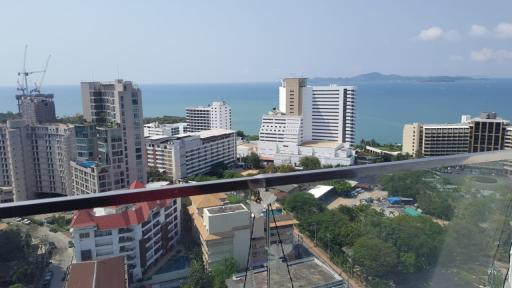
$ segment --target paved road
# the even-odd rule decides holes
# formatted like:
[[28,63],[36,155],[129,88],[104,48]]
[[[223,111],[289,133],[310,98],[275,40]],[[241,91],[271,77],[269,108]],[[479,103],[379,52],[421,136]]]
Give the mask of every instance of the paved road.
[[348,282],[350,288],[364,288],[365,286],[358,280],[351,277],[340,268],[333,263],[330,259],[328,255],[324,250],[317,246],[315,246],[313,241],[307,236],[303,234],[296,228],[294,228],[294,232],[302,237],[304,246],[306,246],[310,251],[312,253],[325,264],[327,265],[339,275],[346,281]]
[[29,232],[34,240],[46,238],[47,242],[54,242],[57,248],[53,251],[52,264],[49,265],[48,270],[53,271],[53,278],[50,287],[53,288],[60,288],[64,286],[64,281],[62,281],[65,272],[72,261],[73,251],[68,245],[69,237],[61,233],[54,233],[49,231],[48,227],[44,226],[38,226],[33,224],[27,225],[16,222],[12,220],[6,221],[18,226],[23,230]]

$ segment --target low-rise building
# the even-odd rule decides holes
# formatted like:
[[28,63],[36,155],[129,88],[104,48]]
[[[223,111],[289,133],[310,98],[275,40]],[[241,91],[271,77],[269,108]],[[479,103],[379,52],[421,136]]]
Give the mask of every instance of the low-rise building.
[[73,288],[77,287],[84,288],[109,288],[113,287],[124,288],[128,288],[128,278],[126,258],[122,256],[114,257],[100,260],[90,261],[86,261],[78,263],[72,263],[70,266],[68,275],[64,286],[67,288]]
[[[160,257],[175,248],[181,230],[180,223],[181,202],[179,198],[148,202],[76,211],[71,222],[71,232],[74,245],[74,262],[80,262],[105,259],[120,256],[126,257],[129,278],[131,282],[142,278],[144,272],[155,264]],[[135,182],[130,187],[131,189],[144,188],[143,183]]]
[[157,167],[159,170],[164,171],[175,180],[205,173],[209,171],[214,164],[221,162],[229,166],[236,162],[236,143],[235,132],[231,130],[217,129],[213,129],[204,131],[188,133],[167,138],[163,136],[146,137],[147,163],[148,167]]
[[144,127],[144,137],[159,136],[172,136],[186,133],[187,123],[162,124],[160,124],[157,122],[151,122],[153,123],[145,124]]

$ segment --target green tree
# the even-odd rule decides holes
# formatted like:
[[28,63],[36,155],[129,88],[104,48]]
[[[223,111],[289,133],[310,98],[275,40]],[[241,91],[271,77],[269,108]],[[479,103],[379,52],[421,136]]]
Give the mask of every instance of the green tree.
[[9,229],[0,231],[0,247],[3,249],[0,249],[0,262],[9,262],[15,260],[19,260],[20,255],[27,256],[26,245],[27,241],[24,241],[24,238],[19,229]]
[[214,265],[212,269],[213,283],[213,287],[216,288],[226,288],[227,286],[225,282],[225,280],[231,277],[236,271],[236,267],[237,267],[235,259],[231,257],[227,257],[220,263]]
[[261,161],[257,153],[253,152],[252,151],[249,155],[242,158],[242,162],[243,162],[250,168],[259,168],[261,165]]
[[311,170],[320,169],[321,167],[321,163],[319,159],[317,157],[313,156],[306,156],[302,158],[301,158],[299,162],[300,166],[303,167],[304,170]]
[[204,182],[209,181],[218,180],[218,178],[214,176],[204,175],[194,175],[196,176],[191,176],[187,177],[188,181],[199,182]]
[[155,166],[150,166],[148,171],[147,173],[147,177],[149,182],[166,181],[172,181],[172,177],[168,176],[166,172],[162,171],[161,171]]
[[236,134],[237,137],[246,138],[247,134],[246,136],[245,134],[242,130],[238,130],[237,129]]
[[181,123],[186,122],[186,117],[178,116],[173,116],[163,115],[165,116],[149,117],[144,117],[144,124],[148,124],[153,122],[157,122],[160,124],[170,124]]
[[382,277],[383,276],[394,271],[398,262],[397,255],[397,250],[391,245],[379,239],[363,237],[356,241],[353,247],[353,259],[355,264],[359,265],[368,276]]
[[82,114],[77,113],[77,114],[69,116],[66,116],[60,117],[56,120],[61,123],[74,124],[83,124],[87,123],[87,122],[83,116]]
[[16,283],[16,284],[9,286],[9,288],[24,288],[27,286],[24,286],[24,285],[20,283]]
[[221,178],[228,179],[235,178],[239,178],[243,176],[238,171],[234,170],[227,170],[223,172],[223,177]]
[[299,193],[294,193],[289,196],[285,201],[284,207],[288,210],[293,212],[299,220],[304,218],[311,214],[321,212],[324,208],[321,203],[316,200],[312,194],[305,192],[297,192]]
[[331,180],[333,181],[328,181],[327,180],[326,185],[333,186],[337,193],[340,193],[348,191],[352,189],[352,186],[348,181],[344,180]]
[[19,113],[14,113],[10,111],[8,111],[4,113],[0,113],[0,123],[6,123],[8,119],[9,120],[12,120],[20,117]]
[[196,259],[198,258],[192,260],[191,265],[191,271],[188,277],[186,283],[181,287],[188,288],[211,288],[213,285],[213,277],[211,273],[204,265],[202,259]]
[[211,165],[210,171],[207,173],[211,176],[214,176],[218,178],[222,178],[224,174],[225,171],[228,170],[228,166],[222,161],[218,162],[217,162]]

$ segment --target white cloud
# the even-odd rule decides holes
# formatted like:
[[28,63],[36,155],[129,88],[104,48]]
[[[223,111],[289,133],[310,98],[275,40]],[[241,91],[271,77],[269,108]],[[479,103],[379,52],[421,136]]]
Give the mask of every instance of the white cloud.
[[422,30],[417,36],[418,39],[424,41],[430,41],[437,40],[441,38],[442,38],[444,32],[442,28],[435,26]]
[[494,50],[487,48],[482,48],[481,50],[475,51],[471,51],[469,57],[471,60],[476,61],[480,61],[480,62],[492,60],[512,60],[512,51],[504,50]]
[[487,28],[484,26],[476,24],[473,24],[470,29],[469,32],[470,35],[473,36],[478,37],[485,36],[488,32]]
[[497,25],[494,30],[495,32],[497,37],[502,38],[512,38],[512,23],[501,23]]

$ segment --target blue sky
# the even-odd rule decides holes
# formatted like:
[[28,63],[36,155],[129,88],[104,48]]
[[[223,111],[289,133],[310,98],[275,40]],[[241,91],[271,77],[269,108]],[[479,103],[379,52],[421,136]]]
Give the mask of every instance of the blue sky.
[[76,84],[81,81],[114,79],[118,76],[141,83],[249,82],[258,81],[276,81],[283,76],[348,76],[375,71],[408,75],[435,75],[512,76],[512,1],[434,0],[367,1],[363,0],[311,1],[285,0],[145,1],[69,1],[37,1],[11,0],[0,3],[0,85],[14,85],[21,66],[24,45],[29,44],[29,68],[38,69],[42,67],[48,54],[53,54],[46,78],[47,84]]

